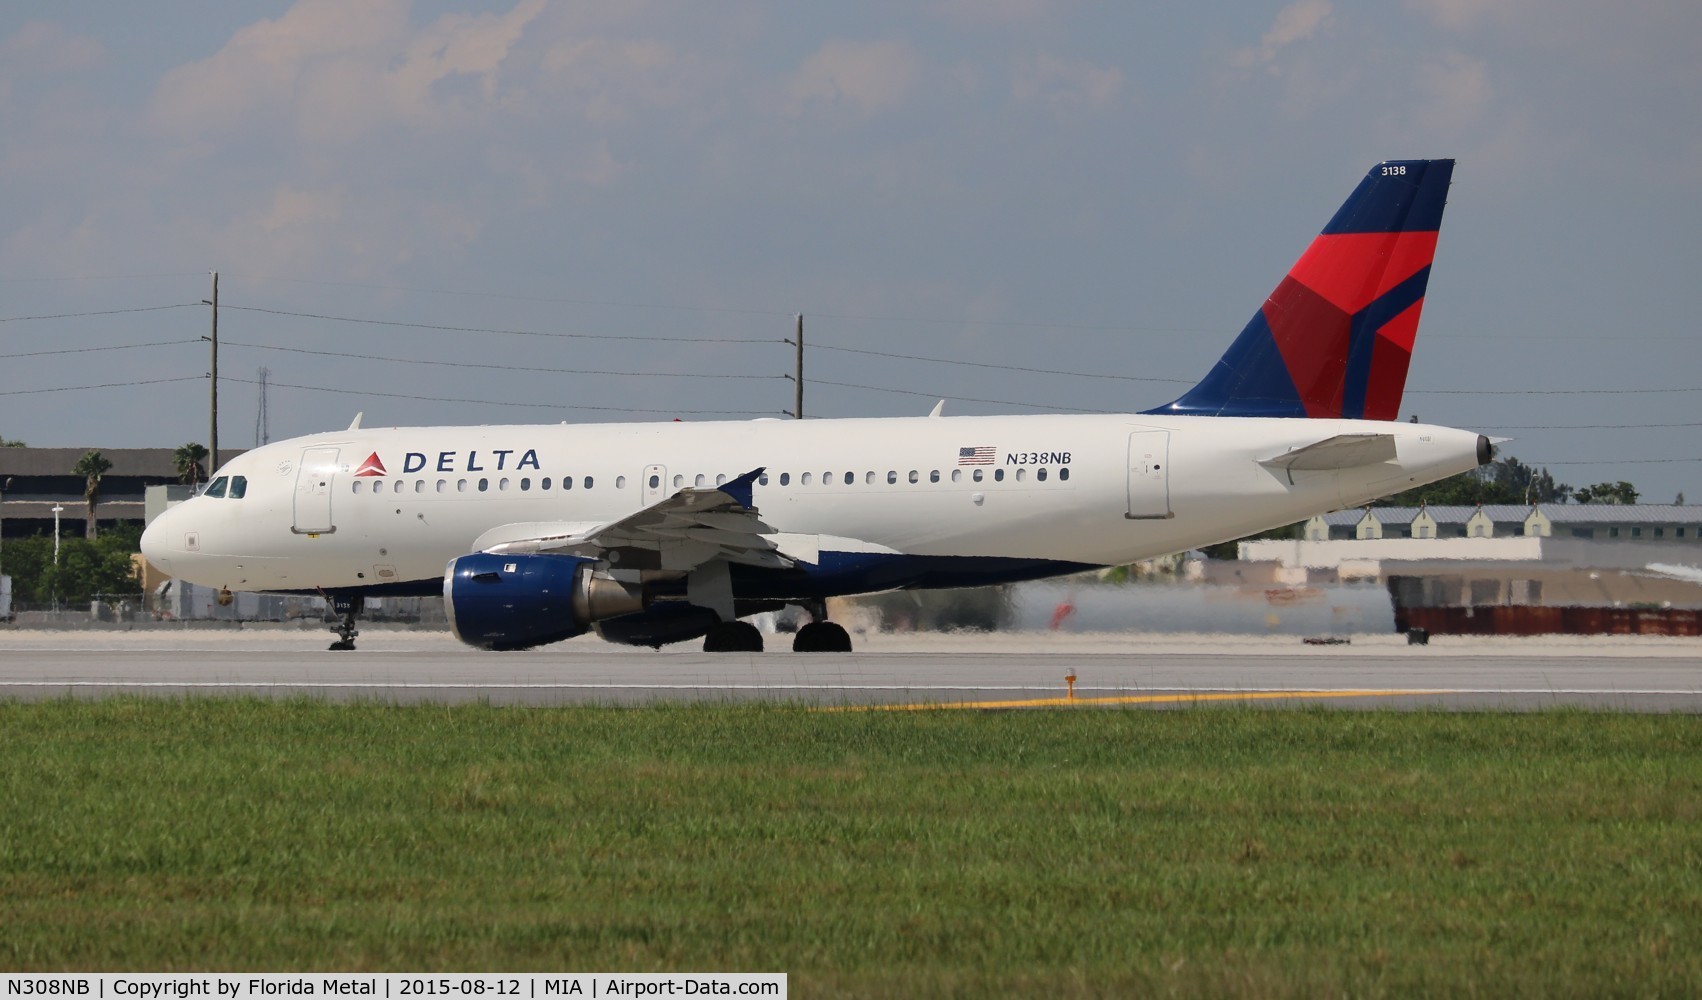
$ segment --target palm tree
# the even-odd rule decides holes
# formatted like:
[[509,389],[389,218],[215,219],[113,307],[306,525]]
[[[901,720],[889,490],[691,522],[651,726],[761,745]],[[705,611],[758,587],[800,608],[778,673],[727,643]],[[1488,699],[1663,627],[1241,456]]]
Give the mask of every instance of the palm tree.
[[83,476],[86,483],[84,495],[88,512],[85,536],[90,539],[96,538],[96,507],[100,493],[100,480],[113,465],[97,450],[90,450],[82,456],[72,470],[73,474]]
[[180,478],[180,482],[189,485],[193,491],[206,474],[202,463],[208,456],[208,450],[203,445],[191,442],[177,448],[174,453],[174,463]]

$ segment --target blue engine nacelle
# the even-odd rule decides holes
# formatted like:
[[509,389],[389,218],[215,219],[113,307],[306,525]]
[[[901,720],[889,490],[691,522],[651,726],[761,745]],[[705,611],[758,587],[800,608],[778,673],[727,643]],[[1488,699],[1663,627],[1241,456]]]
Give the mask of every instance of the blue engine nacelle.
[[462,641],[476,647],[495,650],[524,649],[581,635],[599,620],[637,613],[645,607],[639,584],[622,582],[596,570],[596,561],[568,555],[510,555],[477,553],[459,557],[448,564],[444,580],[445,607],[452,632]]

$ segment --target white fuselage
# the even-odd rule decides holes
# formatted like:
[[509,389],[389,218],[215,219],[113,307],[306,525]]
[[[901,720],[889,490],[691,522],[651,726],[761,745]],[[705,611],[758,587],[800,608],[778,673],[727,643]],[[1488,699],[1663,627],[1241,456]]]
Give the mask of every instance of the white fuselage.
[[[1107,566],[1231,539],[1460,473],[1479,464],[1477,434],[1438,426],[1370,421],[1127,415],[1048,415],[724,422],[357,429],[306,436],[255,449],[226,464],[216,475],[246,481],[242,498],[198,496],[169,510],[148,526],[142,546],[149,559],[172,575],[199,584],[236,590],[324,590],[430,584],[441,579],[446,563],[513,526],[590,527],[617,520],[687,487],[716,484],[760,467],[767,473],[752,495],[763,521],[779,532],[818,539],[820,549],[939,556],[999,557]],[[1396,459],[1352,468],[1304,471],[1260,465],[1271,458],[1342,433],[1394,435]]]

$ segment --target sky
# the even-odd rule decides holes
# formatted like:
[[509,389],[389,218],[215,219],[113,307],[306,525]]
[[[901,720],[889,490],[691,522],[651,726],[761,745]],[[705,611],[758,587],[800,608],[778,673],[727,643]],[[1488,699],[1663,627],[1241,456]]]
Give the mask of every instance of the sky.
[[155,447],[207,441],[211,271],[219,272],[220,446],[258,442],[262,368],[270,440],[345,426],[361,410],[368,426],[780,417],[793,406],[793,315],[805,316],[807,416],[923,415],[942,397],[948,414],[1142,410],[1171,400],[1206,372],[1371,164],[1396,157],[1458,159],[1402,414],[1512,439],[1503,450],[1575,486],[1629,479],[1653,502],[1702,497],[1702,351],[1694,321],[1702,232],[1702,6],[1691,0],[1408,0],[1404,2],[1091,3],[1074,0],[870,0],[860,3],[315,0],[269,3],[163,1],[0,6],[0,436],[55,447]]

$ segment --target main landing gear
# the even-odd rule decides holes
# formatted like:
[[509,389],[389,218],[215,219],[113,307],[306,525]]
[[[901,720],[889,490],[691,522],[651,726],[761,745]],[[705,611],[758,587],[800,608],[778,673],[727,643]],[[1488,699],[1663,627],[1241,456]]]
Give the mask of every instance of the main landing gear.
[[735,619],[717,623],[705,634],[703,648],[705,652],[716,653],[728,652],[759,653],[764,649],[763,637],[760,631],[749,622]]
[[[823,652],[832,653],[848,653],[852,651],[852,644],[848,632],[839,624],[826,620],[825,607],[819,602],[802,605],[812,619],[798,629],[792,643],[792,652],[807,653]],[[718,622],[704,636],[703,651],[711,653],[731,652],[742,653],[761,653],[764,649],[764,635],[751,623],[736,619]]]
[[830,653],[848,653],[852,651],[851,640],[846,630],[839,624],[829,621],[824,601],[816,600],[800,605],[810,617],[810,621],[799,628],[794,637],[793,651],[801,653],[823,652]]
[[328,646],[329,651],[351,651],[355,649],[355,638],[360,634],[356,626],[357,615],[364,610],[364,597],[360,595],[351,596],[336,594],[326,594],[328,607],[331,612],[342,616],[339,623],[331,627],[331,631],[338,635],[339,639]]
[[851,640],[846,630],[838,624],[830,621],[816,620],[802,626],[795,635],[793,645],[793,652],[824,652],[847,653],[852,651]]

